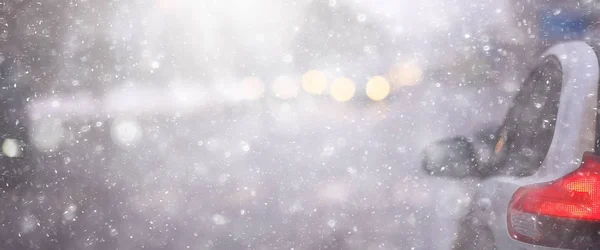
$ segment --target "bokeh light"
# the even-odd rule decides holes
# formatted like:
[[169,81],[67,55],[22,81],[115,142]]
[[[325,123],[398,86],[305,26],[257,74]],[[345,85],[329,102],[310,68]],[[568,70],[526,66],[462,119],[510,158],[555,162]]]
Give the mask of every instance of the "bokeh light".
[[247,77],[242,80],[242,95],[244,99],[249,100],[256,100],[260,99],[263,95],[265,90],[265,86],[263,82],[262,82],[260,78],[253,76],[249,77]]
[[345,102],[349,100],[354,96],[356,89],[355,85],[353,81],[347,78],[336,78],[332,84],[330,89],[330,93],[333,98],[334,99],[339,102]]
[[140,124],[136,120],[132,119],[118,119],[113,122],[111,129],[111,136],[114,142],[120,146],[125,147],[132,146],[140,140],[142,136],[142,129]]
[[375,76],[369,80],[366,86],[366,93],[369,98],[375,101],[380,101],[384,99],[389,95],[391,87],[388,81],[388,80],[381,76]]
[[306,72],[302,77],[302,86],[304,90],[305,91],[310,94],[318,95],[322,94],[325,90],[327,85],[327,77],[325,73],[317,70],[313,70]]
[[2,148],[2,154],[6,156],[12,158],[21,156],[22,151],[21,148],[19,141],[12,139],[8,138],[3,141]]
[[413,86],[419,84],[423,76],[423,72],[421,68],[417,65],[413,63],[403,63],[401,64],[397,64],[392,67],[389,74],[390,79],[395,86]]
[[274,96],[278,98],[283,100],[287,100],[292,99],[296,97],[298,92],[299,86],[298,82],[292,78],[288,76],[278,76],[274,81],[272,87],[272,89]]

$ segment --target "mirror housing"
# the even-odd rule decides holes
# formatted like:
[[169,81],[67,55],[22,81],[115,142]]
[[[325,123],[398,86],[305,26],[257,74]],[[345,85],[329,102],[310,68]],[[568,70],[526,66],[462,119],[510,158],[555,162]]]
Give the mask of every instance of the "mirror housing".
[[422,167],[428,174],[436,176],[456,178],[461,179],[461,178],[478,176],[477,166],[478,166],[477,158],[473,144],[465,137],[454,137],[440,140],[426,147],[423,152],[423,156]]

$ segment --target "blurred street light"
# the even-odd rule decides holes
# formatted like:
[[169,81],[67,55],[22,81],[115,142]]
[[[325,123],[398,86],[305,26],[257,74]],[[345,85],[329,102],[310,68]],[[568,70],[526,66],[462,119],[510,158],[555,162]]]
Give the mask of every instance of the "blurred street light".
[[422,69],[418,65],[411,63],[403,63],[401,64],[397,64],[392,67],[389,74],[391,80],[394,85],[399,87],[402,86],[413,86],[419,84],[421,80],[423,73]]
[[21,146],[18,140],[12,139],[6,138],[8,139],[5,139],[2,145],[2,154],[6,156],[12,158],[21,156],[22,151],[21,150]]
[[345,102],[349,100],[354,96],[356,89],[355,85],[353,81],[347,78],[336,78],[330,88],[330,93],[334,100],[338,101],[339,102]]
[[302,76],[302,86],[305,91],[310,94],[319,95],[323,93],[326,88],[327,82],[327,77],[324,72],[323,72],[316,70],[311,70],[307,72]]
[[384,99],[389,95],[391,87],[388,81],[388,80],[381,76],[375,76],[368,81],[366,88],[366,93],[369,98],[375,101],[380,101]]
[[118,119],[113,122],[111,129],[111,136],[114,142],[118,145],[122,147],[128,147],[133,145],[141,139],[142,135],[142,128],[140,124],[134,119],[126,118],[128,119]]

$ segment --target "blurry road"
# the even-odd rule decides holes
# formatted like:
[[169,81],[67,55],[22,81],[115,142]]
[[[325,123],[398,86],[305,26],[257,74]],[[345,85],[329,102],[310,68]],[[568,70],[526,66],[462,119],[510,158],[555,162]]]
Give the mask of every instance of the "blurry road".
[[[35,121],[31,138],[38,147],[54,151],[38,154],[31,164],[15,169],[2,169],[2,179],[20,176],[0,189],[0,249],[307,249],[449,249],[452,239],[439,236],[452,234],[457,219],[466,212],[470,192],[451,180],[439,180],[423,175],[419,169],[421,148],[437,139],[457,134],[470,135],[483,124],[499,122],[508,103],[505,92],[485,81],[505,82],[519,66],[518,52],[502,49],[505,44],[521,44],[507,1],[473,3],[441,0],[419,1],[356,1],[336,0],[302,1],[154,1],[84,1],[41,5],[33,1],[23,10],[10,10],[20,15],[21,29],[14,34],[29,44],[22,56],[29,57],[13,86],[29,86],[36,91],[35,97],[62,95],[72,103],[52,99],[37,104],[28,113]],[[263,92],[270,86],[257,84],[261,79],[271,81],[299,72],[321,72],[313,80],[319,93],[334,84],[328,80],[359,80],[376,75],[388,77],[394,92],[381,102],[366,100],[364,83],[337,88],[341,98],[357,86],[353,100],[339,104],[328,95],[312,96],[304,92],[285,102]],[[280,84],[284,95],[296,96],[299,75]],[[445,82],[425,81],[420,85],[411,86],[435,70]],[[111,95],[110,89],[126,84],[123,94]],[[216,88],[215,93],[194,88]]]
[[181,115],[70,119],[63,122],[64,140],[57,152],[44,154],[31,174],[32,184],[2,194],[4,230],[1,234],[11,236],[4,249],[308,249],[449,249],[452,239],[436,236],[452,234],[457,218],[464,214],[469,200],[468,192],[458,184],[425,176],[419,170],[421,148],[436,139],[453,134],[469,134],[481,124],[498,121],[507,102],[494,91],[469,87],[451,87],[434,84],[424,84],[399,91],[387,103],[361,102],[335,103],[327,96],[302,96],[286,102],[267,98],[205,116]]

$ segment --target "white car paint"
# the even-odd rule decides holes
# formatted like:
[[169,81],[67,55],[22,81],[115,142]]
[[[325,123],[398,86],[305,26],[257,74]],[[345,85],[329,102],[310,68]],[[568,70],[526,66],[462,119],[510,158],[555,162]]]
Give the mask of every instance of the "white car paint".
[[491,206],[476,207],[475,216],[487,223],[494,237],[497,249],[556,249],[536,246],[514,240],[509,236],[507,228],[507,212],[510,201],[515,191],[520,187],[531,184],[557,179],[579,167],[584,152],[593,150],[594,146],[596,123],[595,117],[599,77],[598,59],[593,49],[584,42],[569,42],[551,47],[542,57],[554,56],[558,58],[563,69],[563,84],[556,126],[551,146],[545,159],[537,173],[531,176],[523,178],[509,177],[495,177],[483,181],[477,192],[476,199],[487,199],[491,200]]

